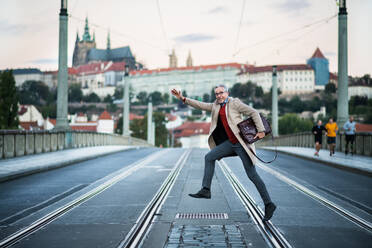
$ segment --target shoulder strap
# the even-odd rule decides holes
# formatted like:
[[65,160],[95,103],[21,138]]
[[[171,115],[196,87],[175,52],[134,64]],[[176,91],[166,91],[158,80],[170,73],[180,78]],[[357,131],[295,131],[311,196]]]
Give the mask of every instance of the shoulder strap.
[[[260,161],[264,163],[270,163],[274,161],[275,160],[276,160],[278,154],[277,150],[277,146],[275,146],[275,155],[274,159],[273,159],[270,161],[265,161],[258,157],[252,149],[252,148],[248,146],[249,149],[256,158]],[[272,134],[272,140],[274,144],[274,138]]]

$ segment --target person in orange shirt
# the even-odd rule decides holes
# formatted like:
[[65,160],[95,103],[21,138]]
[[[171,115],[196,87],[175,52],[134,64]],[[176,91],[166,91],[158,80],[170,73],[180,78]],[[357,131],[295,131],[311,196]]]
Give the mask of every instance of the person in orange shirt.
[[330,152],[330,156],[331,156],[335,153],[336,137],[336,132],[338,129],[337,123],[333,121],[333,118],[330,118],[328,123],[325,126],[325,127],[327,131],[327,143],[329,147]]

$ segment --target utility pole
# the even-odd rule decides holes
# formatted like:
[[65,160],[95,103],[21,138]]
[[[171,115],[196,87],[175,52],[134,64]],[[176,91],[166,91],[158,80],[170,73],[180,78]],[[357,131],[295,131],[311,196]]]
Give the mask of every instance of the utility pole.
[[152,107],[153,109],[152,104],[152,100],[150,96],[148,104],[147,122],[147,142],[150,144],[152,144],[152,135],[153,131],[152,124]]
[[278,96],[277,77],[277,67],[275,64],[272,68],[272,135],[275,137],[279,136],[278,135]]
[[123,103],[123,136],[130,136],[129,123],[129,111],[130,107],[129,94],[129,83],[130,85],[129,76],[129,65],[125,64],[125,69],[123,79],[124,86]]
[[338,84],[337,93],[338,97],[337,102],[337,121],[339,126],[343,126],[343,124],[347,121],[349,112],[348,105],[348,61],[347,28],[347,17],[346,0],[340,0],[339,3],[338,24],[339,22],[338,31]]
[[67,4],[67,0],[61,0],[61,7],[59,17],[59,50],[58,73],[58,77],[57,100],[57,116],[56,125],[55,129],[60,130],[70,130],[67,117],[68,113],[68,69],[67,62],[68,28],[68,21]]

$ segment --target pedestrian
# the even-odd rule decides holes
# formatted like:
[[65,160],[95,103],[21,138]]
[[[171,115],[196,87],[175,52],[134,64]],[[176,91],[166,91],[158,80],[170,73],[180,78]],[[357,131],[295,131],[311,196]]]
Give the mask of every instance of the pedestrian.
[[353,116],[350,116],[348,121],[344,124],[343,128],[345,131],[346,144],[345,147],[345,155],[349,154],[348,153],[348,148],[350,142],[351,144],[351,153],[353,156],[354,152],[354,145],[356,128],[356,124],[354,121],[354,120]]
[[323,125],[321,120],[318,120],[317,124],[312,128],[312,133],[314,134],[315,144],[315,148],[316,152],[314,154],[315,156],[319,156],[319,151],[321,147],[322,143],[322,137],[323,131],[327,131]]
[[255,137],[263,138],[265,136],[263,124],[258,112],[251,107],[243,103],[237,98],[229,97],[228,88],[224,85],[219,85],[214,88],[216,99],[213,103],[207,103],[184,97],[180,91],[174,89],[170,92],[176,97],[194,108],[211,112],[211,123],[208,140],[209,146],[212,149],[205,155],[205,164],[204,173],[201,190],[194,194],[188,194],[192,197],[199,198],[211,198],[211,184],[214,173],[215,161],[228,156],[239,156],[243,164],[246,174],[253,183],[258,191],[265,205],[265,212],[264,221],[268,221],[272,216],[276,208],[269,195],[264,183],[256,171],[255,164],[255,158],[248,146],[254,151],[254,145],[247,145],[242,139],[239,134],[239,130],[237,124],[242,121],[242,114],[252,118],[257,128],[258,133]]
[[325,126],[325,127],[327,131],[327,143],[329,147],[330,152],[330,156],[332,156],[335,152],[336,137],[336,133],[338,129],[337,123],[333,121],[333,120],[332,116],[329,120],[329,121]]

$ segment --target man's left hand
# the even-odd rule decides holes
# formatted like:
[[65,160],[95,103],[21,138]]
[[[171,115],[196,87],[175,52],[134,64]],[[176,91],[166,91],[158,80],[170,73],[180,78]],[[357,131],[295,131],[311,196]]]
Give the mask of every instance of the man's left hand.
[[261,139],[265,136],[265,132],[258,132],[254,138],[254,139],[258,137],[260,139]]

